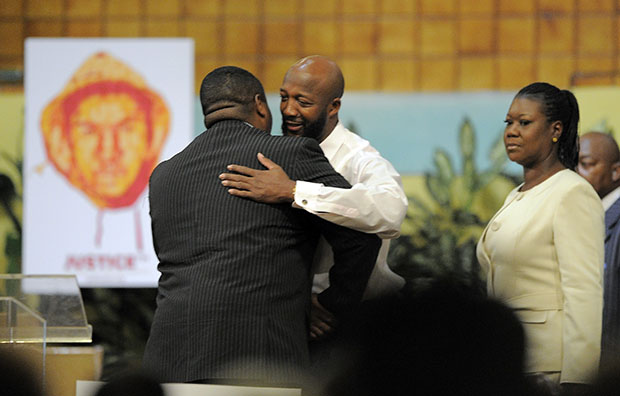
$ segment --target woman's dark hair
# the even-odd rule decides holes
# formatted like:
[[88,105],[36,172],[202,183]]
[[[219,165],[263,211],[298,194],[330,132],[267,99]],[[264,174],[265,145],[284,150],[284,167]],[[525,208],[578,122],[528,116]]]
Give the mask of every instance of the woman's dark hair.
[[579,110],[577,101],[574,95],[568,90],[562,90],[550,84],[543,82],[535,82],[523,88],[516,94],[515,98],[522,97],[538,101],[542,107],[542,111],[549,123],[560,121],[563,127],[562,133],[558,142],[558,157],[561,163],[569,169],[574,170],[578,162],[579,142],[578,132]]

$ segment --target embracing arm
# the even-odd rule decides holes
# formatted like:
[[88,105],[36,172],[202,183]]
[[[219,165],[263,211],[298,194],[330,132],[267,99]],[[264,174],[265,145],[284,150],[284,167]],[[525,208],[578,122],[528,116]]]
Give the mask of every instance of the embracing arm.
[[597,372],[600,352],[603,295],[602,288],[604,253],[604,212],[599,198],[589,185],[581,184],[572,189],[560,202],[554,218],[553,229],[559,267],[562,292],[564,296],[563,347],[563,355],[561,383],[588,383]]
[[322,292],[318,294],[318,302],[329,311],[337,315],[348,312],[358,304],[361,300],[369,278],[374,267],[381,244],[381,240],[375,235],[361,232],[346,228],[324,220],[316,216],[310,216],[315,224],[332,248],[334,255],[334,264],[329,271],[329,287]]
[[221,177],[223,185],[232,188],[228,191],[234,195],[250,198],[262,202],[272,203],[279,202],[293,202],[298,207],[334,223],[363,232],[376,233],[383,238],[396,238],[400,233],[400,227],[406,213],[408,201],[402,187],[401,178],[389,162],[378,155],[369,158],[362,163],[357,171],[359,178],[351,189],[344,189],[305,179],[291,180],[281,167],[259,153],[258,159],[268,170],[258,170],[231,164],[228,169],[240,174],[224,173]]
[[[328,311],[338,315],[348,312],[360,302],[376,260],[382,241],[376,236],[340,226],[324,220],[320,217],[307,214],[309,220],[313,225],[325,238],[332,248],[334,256],[334,263],[329,272],[329,280],[330,286],[317,296],[317,301]],[[298,155],[291,173],[294,178],[301,179],[343,189],[350,188],[350,184],[332,168],[315,141],[308,139],[299,148]]]
[[388,161],[377,155],[366,158],[357,165],[356,172],[358,176],[351,189],[346,190],[300,180],[296,182],[295,205],[334,223],[364,232],[377,233],[380,237],[385,239],[398,237],[400,233],[400,228],[407,211],[408,201],[403,189],[400,176]]

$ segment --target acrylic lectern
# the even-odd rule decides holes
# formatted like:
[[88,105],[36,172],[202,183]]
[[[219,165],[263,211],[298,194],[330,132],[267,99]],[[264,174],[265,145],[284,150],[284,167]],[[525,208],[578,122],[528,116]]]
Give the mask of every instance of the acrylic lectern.
[[0,274],[0,348],[12,348],[15,352],[27,355],[28,359],[41,372],[41,381],[45,381],[45,367],[47,346],[51,343],[90,343],[92,339],[92,328],[87,322],[81,293],[75,275],[40,275]]

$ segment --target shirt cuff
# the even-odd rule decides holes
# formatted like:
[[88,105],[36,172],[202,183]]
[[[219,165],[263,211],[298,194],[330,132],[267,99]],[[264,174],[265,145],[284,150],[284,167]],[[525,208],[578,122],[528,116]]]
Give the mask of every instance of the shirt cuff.
[[[326,220],[333,222],[340,225],[348,226],[341,221],[346,218],[354,218],[359,217],[359,210],[353,207],[345,206],[338,204],[339,195],[332,193],[338,190],[346,190],[348,194],[353,190],[327,187],[320,183],[297,181],[293,205],[294,208],[301,208],[311,213],[316,214],[322,217]],[[331,194],[326,194],[325,190],[331,190]]]
[[320,190],[323,185],[319,183],[314,183],[302,181],[296,181],[296,185],[295,190],[293,206],[299,208],[305,208],[312,205],[316,203],[316,198],[319,194]]

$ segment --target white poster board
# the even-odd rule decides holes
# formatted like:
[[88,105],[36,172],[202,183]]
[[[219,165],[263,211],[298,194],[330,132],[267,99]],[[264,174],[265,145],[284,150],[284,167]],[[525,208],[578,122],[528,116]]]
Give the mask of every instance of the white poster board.
[[192,39],[128,39],[28,38],[25,44],[25,151],[24,155],[23,272],[27,274],[76,274],[80,287],[154,287],[158,279],[157,262],[152,243],[148,203],[148,178],[155,164],[170,157],[185,147],[193,136],[194,104],[194,49]]

